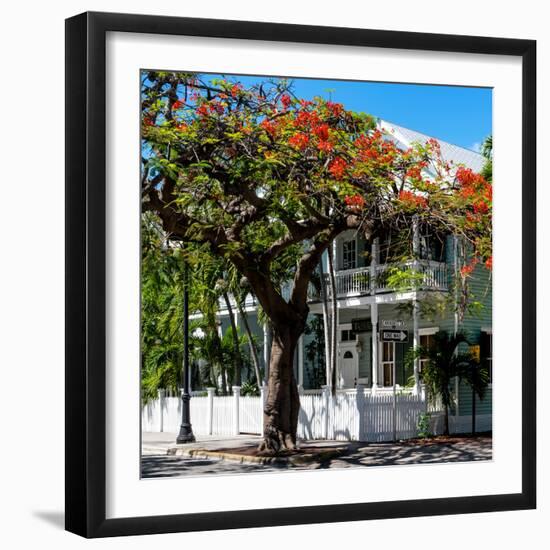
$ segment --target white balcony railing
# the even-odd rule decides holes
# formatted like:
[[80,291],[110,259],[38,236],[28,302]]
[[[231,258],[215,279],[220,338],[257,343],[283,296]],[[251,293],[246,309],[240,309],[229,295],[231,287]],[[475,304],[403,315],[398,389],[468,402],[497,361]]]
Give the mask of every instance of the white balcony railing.
[[[448,285],[446,263],[429,261],[408,262],[378,265],[373,267],[369,266],[354,269],[337,271],[335,275],[336,291],[338,297],[355,296],[410,290],[431,290],[448,291]],[[319,292],[311,296],[311,300],[320,299]],[[328,290],[328,275],[325,275]]]
[[[425,290],[448,291],[448,279],[446,263],[425,260],[415,261],[410,261],[399,263],[382,264],[373,267],[369,266],[353,269],[335,271],[336,294],[339,298],[411,290]],[[320,291],[311,283],[308,292],[308,300],[313,301],[320,301]],[[291,282],[282,288],[281,295],[287,300],[291,297]],[[253,307],[257,305],[257,300],[251,295],[247,295],[245,307]],[[326,287],[330,297],[329,275],[325,273]],[[220,310],[226,310],[225,302],[220,300]],[[401,277],[397,277],[396,273],[402,273]]]

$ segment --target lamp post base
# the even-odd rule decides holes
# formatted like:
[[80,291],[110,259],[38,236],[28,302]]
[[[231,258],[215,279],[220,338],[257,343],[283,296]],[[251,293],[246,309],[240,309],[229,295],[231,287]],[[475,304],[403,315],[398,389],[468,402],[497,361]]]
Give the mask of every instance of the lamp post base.
[[195,442],[195,437],[193,433],[192,428],[190,421],[190,396],[185,390],[182,394],[182,421],[180,426],[180,430],[176,440],[176,444],[181,444],[186,443]]
[[180,427],[180,431],[177,437],[176,442],[178,444],[188,443],[196,441],[195,437],[192,431],[191,424],[182,425]]

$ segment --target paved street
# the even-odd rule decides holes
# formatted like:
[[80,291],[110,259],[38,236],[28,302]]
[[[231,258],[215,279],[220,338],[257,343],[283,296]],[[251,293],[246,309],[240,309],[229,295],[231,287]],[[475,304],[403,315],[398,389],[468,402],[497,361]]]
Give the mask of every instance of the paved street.
[[[447,440],[442,439],[423,443],[416,442],[382,443],[319,441],[303,444],[327,448],[339,448],[343,451],[338,457],[297,465],[293,464],[269,465],[250,463],[242,463],[210,457],[189,457],[181,454],[193,449],[216,450],[256,446],[259,440],[258,436],[240,436],[235,438],[225,439],[218,437],[203,438],[195,443],[175,448],[174,442],[176,434],[143,434],[142,476],[146,478],[167,478],[199,475],[281,471],[357,467],[488,460],[492,459],[492,438],[485,436],[471,438],[452,437]],[[167,454],[170,450],[179,454]]]
[[159,455],[144,455],[142,458],[142,478],[168,478],[190,476],[200,476],[210,474],[221,474],[278,471],[281,471],[281,467],[270,466],[259,464],[244,464],[226,460],[207,458],[190,458],[181,456]]

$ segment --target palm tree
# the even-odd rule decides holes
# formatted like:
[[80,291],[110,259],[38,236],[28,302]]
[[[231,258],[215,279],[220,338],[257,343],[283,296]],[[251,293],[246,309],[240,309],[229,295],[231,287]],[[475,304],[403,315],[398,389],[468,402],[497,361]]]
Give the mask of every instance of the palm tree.
[[492,167],[493,145],[493,140],[492,135],[489,135],[484,141],[481,147],[481,153],[486,160],[481,172],[483,176],[487,181],[492,182]]
[[451,382],[456,378],[463,381],[471,387],[474,394],[478,395],[480,399],[484,396],[489,381],[487,369],[480,365],[479,361],[470,353],[460,352],[460,345],[469,343],[465,333],[459,332],[453,335],[445,331],[439,331],[434,338],[434,345],[429,348],[418,348],[410,354],[409,359],[420,358],[424,360],[420,376],[421,382],[425,384],[429,399],[433,404],[439,396],[444,409],[445,427],[444,431],[445,435],[449,435],[449,409],[454,401]]

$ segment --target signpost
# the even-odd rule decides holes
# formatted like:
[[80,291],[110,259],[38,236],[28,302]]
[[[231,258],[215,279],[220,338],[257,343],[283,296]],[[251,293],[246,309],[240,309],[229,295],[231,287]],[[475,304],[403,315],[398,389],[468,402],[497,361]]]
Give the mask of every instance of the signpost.
[[393,441],[396,442],[397,440],[397,405],[396,382],[396,362],[394,359],[393,364],[393,370],[392,374],[393,380]]
[[[394,342],[403,344],[409,342],[409,331],[404,329],[406,325],[405,321],[399,320],[381,320],[381,324],[380,337],[382,342]],[[393,381],[393,440],[397,441],[397,404],[396,381],[396,363],[394,359],[392,377]]]
[[380,331],[381,340],[387,342],[392,342],[405,343],[409,341],[409,330],[392,330],[384,329]]
[[[380,340],[383,342],[394,342],[404,344],[409,342],[409,332],[406,328],[406,322],[402,320],[391,320],[385,319],[380,321]],[[396,380],[396,363],[394,360],[392,373],[393,383],[393,440],[397,441],[397,403]],[[370,319],[352,319],[352,330],[354,333],[369,332],[373,329]]]

